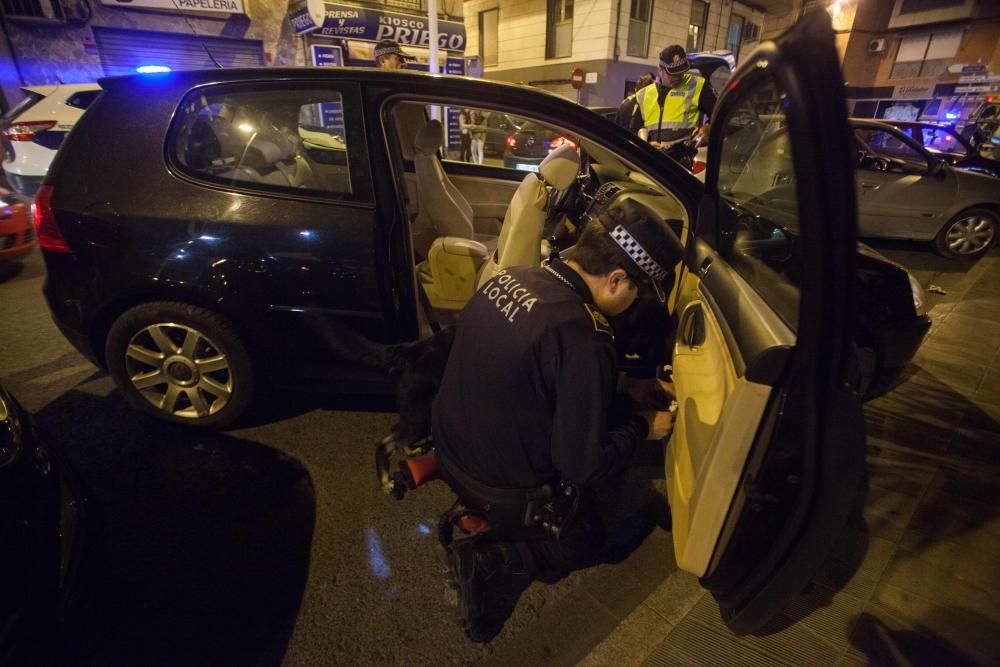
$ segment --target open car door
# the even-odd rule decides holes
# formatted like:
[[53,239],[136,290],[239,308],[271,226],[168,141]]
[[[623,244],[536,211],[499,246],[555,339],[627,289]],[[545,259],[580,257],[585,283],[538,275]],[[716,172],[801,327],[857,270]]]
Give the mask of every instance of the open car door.
[[774,42],[765,43],[737,69],[717,107],[711,127],[707,181],[695,238],[688,244],[678,301],[678,326],[672,364],[679,409],[667,451],[666,469],[676,560],[681,568],[695,574],[718,601],[725,621],[737,634],[755,632],[810,582],[837,540],[856,501],[865,474],[865,442],[860,400],[851,388],[855,365],[852,338],[857,223],[851,147],[840,71],[829,15],[816,9]]

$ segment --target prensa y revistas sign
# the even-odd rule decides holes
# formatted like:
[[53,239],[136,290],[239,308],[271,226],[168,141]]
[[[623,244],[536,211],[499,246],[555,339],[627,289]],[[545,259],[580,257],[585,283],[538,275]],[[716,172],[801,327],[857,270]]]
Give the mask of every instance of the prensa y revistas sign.
[[[322,2],[321,0],[300,0],[290,9],[289,18],[296,34],[313,33],[324,36],[374,41],[390,38],[400,44],[429,47],[430,35],[427,16],[423,16],[380,11],[361,7]],[[438,48],[454,51],[464,51],[466,40],[465,24],[461,22],[438,20]]]

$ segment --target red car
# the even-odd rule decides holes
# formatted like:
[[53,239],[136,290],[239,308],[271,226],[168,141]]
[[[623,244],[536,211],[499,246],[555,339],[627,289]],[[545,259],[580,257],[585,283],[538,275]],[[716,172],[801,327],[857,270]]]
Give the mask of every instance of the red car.
[[29,212],[29,206],[22,200],[8,191],[0,188],[0,264],[16,260],[28,253],[35,244],[35,232]]

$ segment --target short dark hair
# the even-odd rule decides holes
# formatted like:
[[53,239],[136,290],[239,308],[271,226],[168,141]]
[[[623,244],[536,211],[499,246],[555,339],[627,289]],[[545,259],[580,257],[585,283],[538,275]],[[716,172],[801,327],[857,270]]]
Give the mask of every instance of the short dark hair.
[[600,219],[590,219],[585,225],[576,244],[567,257],[578,263],[586,273],[597,276],[603,276],[618,268],[624,270],[629,279],[643,292],[653,288],[650,277],[640,269],[627,253],[612,239],[607,230],[621,224],[625,216],[637,216],[638,213],[613,206],[600,214]]

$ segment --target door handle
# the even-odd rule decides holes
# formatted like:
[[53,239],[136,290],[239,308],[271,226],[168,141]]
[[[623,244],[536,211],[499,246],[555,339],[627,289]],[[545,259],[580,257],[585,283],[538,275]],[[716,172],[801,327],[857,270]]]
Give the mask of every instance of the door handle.
[[880,184],[864,182],[861,182],[860,185],[862,189],[869,190],[878,189]]
[[680,339],[681,343],[689,347],[694,348],[704,344],[705,340],[705,329],[704,312],[700,303],[692,303],[687,307],[682,315],[679,325]]

